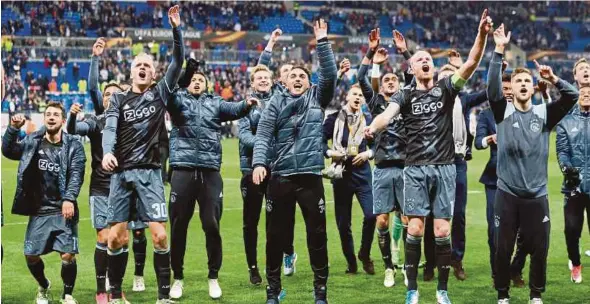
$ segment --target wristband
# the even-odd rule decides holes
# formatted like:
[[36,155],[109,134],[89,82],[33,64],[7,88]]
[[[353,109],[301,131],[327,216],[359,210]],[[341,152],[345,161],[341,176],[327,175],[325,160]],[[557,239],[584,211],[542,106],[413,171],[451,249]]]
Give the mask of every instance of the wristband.
[[319,39],[317,39],[317,42],[318,44],[324,42],[328,42],[328,38],[329,37],[325,36]]
[[368,59],[372,60],[376,52],[376,50],[369,48],[366,54],[365,55]]
[[373,66],[371,72],[371,77],[374,78],[379,78],[380,76],[380,65],[378,64],[373,64]]
[[410,50],[406,50],[406,51],[402,53],[403,57],[407,60],[409,60],[412,56],[410,52],[408,51]]

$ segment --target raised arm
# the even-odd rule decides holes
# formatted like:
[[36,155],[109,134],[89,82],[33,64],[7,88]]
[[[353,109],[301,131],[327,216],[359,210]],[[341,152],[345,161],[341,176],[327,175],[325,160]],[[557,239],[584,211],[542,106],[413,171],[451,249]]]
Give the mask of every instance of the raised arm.
[[239,130],[238,135],[240,142],[241,143],[247,148],[251,150],[253,150],[255,142],[256,142],[255,137],[255,136],[252,131],[251,126],[250,120],[248,118],[244,117],[239,120],[238,125]]
[[220,97],[216,97],[220,103],[220,121],[231,121],[242,118],[248,114],[250,110],[252,105],[258,101],[254,98],[250,98],[246,100],[239,102],[228,102],[224,100]]
[[494,115],[496,124],[502,122],[504,118],[504,114],[507,106],[507,101],[504,96],[502,90],[502,83],[503,57],[505,46],[509,43],[510,37],[510,33],[506,34],[505,35],[503,23],[499,28],[494,31],[493,36],[495,44],[495,49],[490,64],[487,77],[488,79],[487,94],[491,109]]
[[81,111],[80,104],[74,103],[70,108],[70,114],[67,120],[66,129],[69,134],[75,134],[79,135],[84,136],[88,135],[91,130],[97,125],[93,120],[81,121],[77,121],[77,116]]
[[325,109],[333,99],[336,86],[337,74],[337,69],[334,55],[327,34],[328,25],[322,18],[314,24],[314,31],[317,42],[317,53],[319,62],[318,77],[317,98],[322,108]]
[[570,144],[568,139],[567,132],[565,128],[562,124],[558,124],[556,128],[556,134],[557,132],[556,141],[556,147],[557,157],[560,168],[568,167],[572,167],[571,158],[572,153]]
[[4,136],[2,138],[2,154],[7,158],[13,160],[19,160],[22,156],[24,148],[24,142],[18,142],[18,136],[20,129],[25,123],[25,119],[23,115],[18,114],[11,117],[10,124],[5,132]]
[[469,94],[465,94],[461,99],[463,108],[463,112],[465,113],[469,112],[472,108],[480,105],[486,101],[487,101],[487,92],[483,90],[481,91]]
[[275,45],[278,40],[278,39],[282,34],[282,30],[280,29],[275,29],[271,34],[269,40],[258,61],[258,65],[264,65],[268,67],[270,65],[272,57],[272,52]]
[[559,100],[545,105],[547,108],[547,120],[546,125],[549,130],[553,129],[559,122],[571,109],[576,103],[580,94],[574,86],[558,77],[553,73],[552,68],[546,65],[539,65],[536,59],[534,62],[542,79],[551,82],[559,91],[561,96]]
[[473,46],[466,61],[455,73],[456,77],[459,77],[461,82],[464,84],[473,74],[479,65],[484,53],[488,34],[491,30],[493,25],[491,18],[487,15],[488,11],[485,9],[481,17],[480,21],[477,35]]
[[70,161],[70,165],[68,168],[68,177],[66,186],[66,190],[62,198],[64,200],[69,201],[76,204],[84,178],[86,158],[83,146],[78,140],[73,140],[72,144],[74,147],[74,152]]
[[101,37],[97,39],[97,40],[93,46],[93,54],[91,60],[89,71],[88,82],[88,89],[95,111],[96,115],[101,115],[104,111],[104,107],[102,101],[102,94],[100,90],[99,83],[99,65],[100,57],[104,51],[106,43],[105,39]]
[[165,89],[161,90],[163,94],[162,99],[167,103],[169,95],[170,95],[176,86],[181,74],[184,57],[184,48],[182,34],[180,27],[180,21],[179,6],[175,5],[169,9],[168,14],[169,20],[172,27],[173,37],[173,46],[172,59],[168,67],[163,80],[159,81],[165,83]]
[[[375,94],[372,88],[372,86],[369,82],[366,76],[367,72],[368,72],[369,64],[364,64],[363,62],[357,72],[357,79],[362,92],[365,99],[370,109],[372,109],[372,103],[374,94]],[[365,59],[363,59],[364,63]]]

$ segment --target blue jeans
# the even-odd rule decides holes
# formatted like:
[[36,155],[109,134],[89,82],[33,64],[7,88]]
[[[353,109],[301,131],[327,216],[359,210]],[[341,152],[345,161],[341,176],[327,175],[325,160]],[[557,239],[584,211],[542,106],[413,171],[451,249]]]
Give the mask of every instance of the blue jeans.
[[356,195],[364,214],[362,226],[361,243],[359,254],[364,257],[369,257],[375,230],[376,222],[376,217],[373,213],[373,198],[371,184],[361,185],[356,185],[352,182],[350,176],[346,177],[333,181],[333,187],[335,203],[335,214],[337,227],[339,232],[342,250],[345,257],[349,265],[356,265],[356,259],[354,251],[354,243],[351,228],[351,215],[353,196]]

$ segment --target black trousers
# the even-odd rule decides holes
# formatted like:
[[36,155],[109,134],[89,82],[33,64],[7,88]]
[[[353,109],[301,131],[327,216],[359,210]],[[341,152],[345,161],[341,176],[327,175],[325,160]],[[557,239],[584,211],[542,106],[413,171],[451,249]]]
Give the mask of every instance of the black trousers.
[[518,232],[520,233],[523,241],[522,247],[525,252],[531,254],[531,263],[529,273],[529,286],[531,292],[545,292],[547,255],[549,247],[550,226],[550,216],[547,196],[536,198],[521,198],[498,189],[496,193],[494,211],[495,233],[495,242],[496,246],[495,259],[496,275],[494,279],[496,288],[500,292],[507,292],[510,286],[511,272],[510,262]]
[[326,209],[323,184],[321,175],[302,174],[290,176],[280,176],[274,175],[270,178],[267,191],[266,212],[266,232],[267,236],[266,251],[267,264],[266,266],[267,280],[270,287],[275,293],[281,289],[281,272],[284,238],[286,233],[292,230],[289,221],[295,211],[295,203],[299,203],[306,226],[307,242],[311,265],[314,275],[314,287],[326,286],[328,276],[328,259],[326,225]]
[[169,171],[171,171],[169,167],[168,168],[169,149],[168,145],[160,145],[159,151],[160,153],[161,170],[162,178],[163,183],[167,183],[170,182],[170,175]]
[[[495,254],[496,250],[495,241],[495,232],[494,209],[495,197],[497,190],[496,186],[485,185],[485,191],[487,204],[486,209],[486,213],[488,228],[488,244],[490,252],[490,262],[492,277],[493,279],[496,275],[495,270]],[[522,234],[517,233],[516,244],[516,250],[510,266],[511,272],[511,276],[521,276],[526,260],[526,251],[522,248],[523,242]]]
[[[574,266],[579,266],[580,264],[579,240],[583,229],[584,217],[584,210],[590,220],[590,217],[590,195],[581,193],[575,195],[567,194],[565,196],[564,212],[565,222],[565,234],[568,256]],[[590,222],[587,224],[590,226]]]
[[[268,178],[260,185],[254,185],[252,178],[252,172],[243,174],[240,185],[243,202],[243,232],[244,244],[248,268],[257,267],[257,250],[258,228],[263,200],[268,184]],[[292,228],[284,233],[284,253],[289,255],[293,254],[294,250],[293,246],[294,238],[295,206],[294,204],[292,215],[288,220],[288,226]]]
[[188,226],[194,212],[196,201],[199,205],[199,214],[206,239],[206,247],[208,259],[209,279],[216,279],[222,263],[222,245],[220,233],[220,221],[223,207],[222,200],[223,182],[219,171],[205,168],[189,169],[182,169],[174,168],[171,182],[170,205],[169,203],[171,227],[171,264],[175,279],[184,279],[183,268]]

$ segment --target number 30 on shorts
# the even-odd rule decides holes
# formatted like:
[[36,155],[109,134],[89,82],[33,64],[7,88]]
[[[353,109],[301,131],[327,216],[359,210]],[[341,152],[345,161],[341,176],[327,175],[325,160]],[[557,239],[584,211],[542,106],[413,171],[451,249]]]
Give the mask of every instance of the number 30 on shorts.
[[166,203],[155,203],[151,206],[153,210],[154,208],[154,218],[165,218],[168,216],[167,213]]

